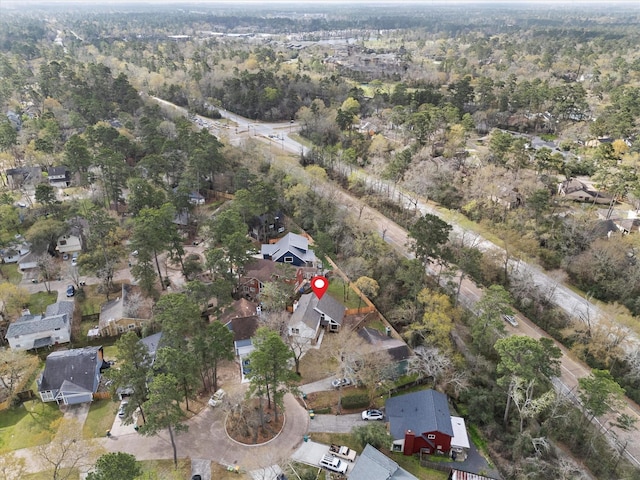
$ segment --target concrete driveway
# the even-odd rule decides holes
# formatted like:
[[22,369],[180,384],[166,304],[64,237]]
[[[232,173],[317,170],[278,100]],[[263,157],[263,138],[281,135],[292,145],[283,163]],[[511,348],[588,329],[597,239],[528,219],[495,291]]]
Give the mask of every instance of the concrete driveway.
[[309,432],[345,433],[350,433],[353,427],[367,424],[361,418],[361,413],[356,414],[334,415],[315,415],[314,419],[310,420],[309,425]]
[[333,390],[331,383],[336,377],[332,376],[327,378],[314,382],[300,386],[300,391],[303,393],[308,394],[316,392],[323,391]]
[[207,459],[191,459],[191,475],[200,475],[202,478],[202,480],[211,480],[211,460]]
[[310,440],[306,442],[303,442],[297,450],[291,456],[292,460],[314,466],[319,467],[319,463],[323,455],[327,454],[329,451],[328,445],[315,442]]

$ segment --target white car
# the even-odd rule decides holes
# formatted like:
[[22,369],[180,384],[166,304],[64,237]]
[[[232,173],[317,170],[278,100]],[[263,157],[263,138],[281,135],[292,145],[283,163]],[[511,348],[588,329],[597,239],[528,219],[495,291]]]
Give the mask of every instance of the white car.
[[218,389],[211,397],[208,402],[208,403],[211,407],[215,407],[221,403],[226,393],[223,389]]
[[332,455],[324,455],[320,461],[320,466],[332,471],[342,474],[345,474],[348,468],[348,466],[346,462]]
[[516,319],[513,315],[505,315],[507,314],[501,316],[507,322],[514,327],[518,327],[518,323]]
[[351,381],[347,378],[337,378],[332,381],[331,385],[335,388],[337,388],[350,385]]
[[368,421],[369,420],[383,420],[384,418],[384,413],[379,410],[373,409],[369,409],[371,410],[366,410],[362,412],[362,420]]

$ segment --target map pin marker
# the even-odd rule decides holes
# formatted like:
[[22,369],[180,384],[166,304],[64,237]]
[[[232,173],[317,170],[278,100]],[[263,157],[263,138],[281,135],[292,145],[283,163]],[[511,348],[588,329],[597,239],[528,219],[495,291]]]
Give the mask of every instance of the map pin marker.
[[328,279],[322,276],[317,276],[312,278],[311,283],[311,287],[313,291],[320,300],[327,290],[329,285]]

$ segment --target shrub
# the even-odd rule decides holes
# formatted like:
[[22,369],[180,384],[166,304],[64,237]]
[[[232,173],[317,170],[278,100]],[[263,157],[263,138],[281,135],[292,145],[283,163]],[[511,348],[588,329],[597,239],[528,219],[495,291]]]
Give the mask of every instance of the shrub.
[[365,393],[360,393],[344,396],[341,400],[341,406],[346,409],[353,409],[367,407],[369,404],[369,396]]

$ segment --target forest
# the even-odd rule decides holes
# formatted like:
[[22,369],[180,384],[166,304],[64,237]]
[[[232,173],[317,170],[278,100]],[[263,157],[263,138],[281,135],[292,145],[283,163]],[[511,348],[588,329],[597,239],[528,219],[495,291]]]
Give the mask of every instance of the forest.
[[[473,5],[464,11],[445,5],[371,8],[309,6],[304,14],[293,7],[199,6],[191,8],[128,6],[68,9],[63,5],[27,12],[0,5],[0,155],[2,182],[0,241],[5,248],[18,233],[46,251],[49,240],[64,232],[69,219],[84,216],[92,228],[89,251],[80,257],[81,270],[98,275],[108,293],[126,242],[139,255],[132,272],[148,297],[161,299],[165,286],[157,255],[167,251],[190,281],[208,271],[214,285],[191,284],[190,293],[200,308],[208,297],[230,302],[236,271],[248,261],[247,219],[283,211],[294,225],[314,237],[318,254],[332,257],[352,279],[370,278],[376,282],[372,301],[415,350],[436,349],[449,363],[427,375],[433,384],[456,399],[468,419],[482,430],[505,478],[581,478],[583,466],[596,478],[638,478],[638,473],[584,416],[602,415],[586,386],[583,411],[551,398],[556,352],[549,344],[513,345],[499,337],[504,326],[489,314],[515,307],[596,371],[614,398],[623,395],[640,403],[640,351],[627,337],[640,334],[640,264],[636,261],[640,244],[640,38],[637,34],[640,9],[625,3],[612,7]],[[295,122],[296,138],[309,149],[285,169],[251,136],[239,145],[195,127],[188,117],[167,115],[150,96],[187,108],[189,114],[218,120],[222,109],[258,122]],[[332,188],[342,188],[410,231],[416,260],[402,258],[372,228],[336,203]],[[510,267],[513,261],[531,262],[602,306],[603,319],[571,315],[556,306],[552,295]],[[27,186],[12,184],[7,169],[61,166],[69,168],[73,187],[90,192],[89,201],[57,199],[55,193],[39,185],[26,212],[17,203],[28,196]],[[504,249],[501,254],[479,248],[456,235],[446,223],[416,212],[418,197],[456,215]],[[203,264],[185,255],[170,219],[185,211],[197,238],[206,237],[211,247]],[[458,307],[457,269],[487,290],[480,319]],[[233,205],[212,219],[201,214],[188,200],[193,191],[235,194]],[[546,369],[524,371],[509,359],[517,348],[529,349],[531,363],[548,364]],[[547,440],[565,446],[579,462],[569,462],[548,446]],[[423,273],[430,264],[452,280],[447,285]],[[389,191],[401,192],[408,201],[401,205]],[[361,172],[379,182],[367,182],[353,172]]]

